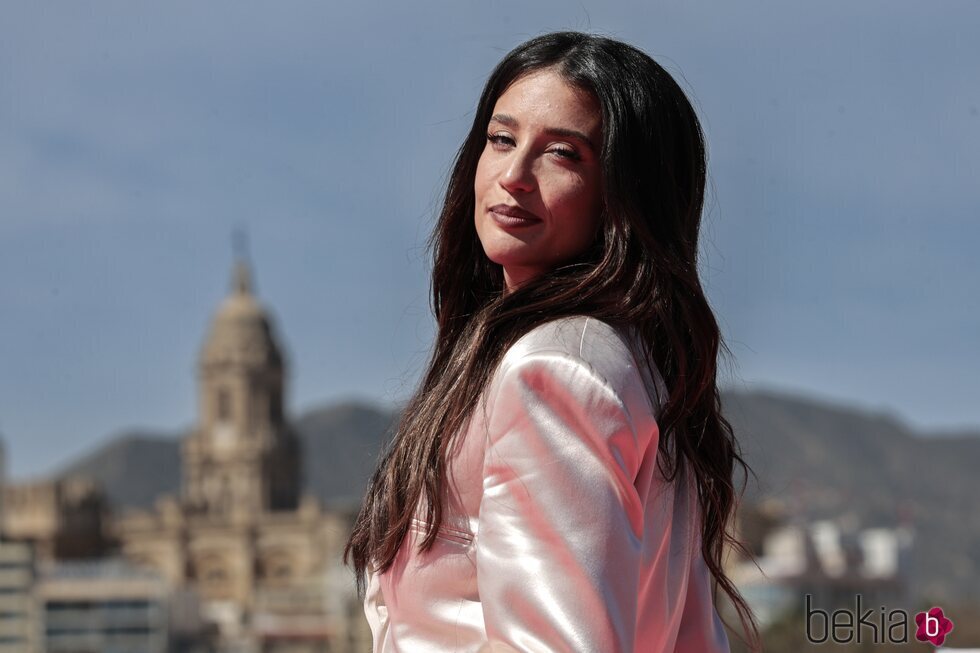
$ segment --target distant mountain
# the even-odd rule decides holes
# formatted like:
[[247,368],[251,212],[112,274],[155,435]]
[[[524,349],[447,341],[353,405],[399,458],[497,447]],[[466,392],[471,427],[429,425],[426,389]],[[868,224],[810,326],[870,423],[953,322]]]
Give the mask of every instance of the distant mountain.
[[303,473],[307,490],[328,504],[359,502],[362,498],[371,475],[376,465],[383,445],[391,435],[396,415],[392,412],[359,402],[345,402],[308,411],[294,421],[294,426],[302,441],[304,466]]
[[[933,435],[914,432],[896,417],[772,392],[729,392],[722,394],[725,413],[759,482],[751,477],[745,494],[748,501],[771,496],[786,501],[796,519],[806,520],[852,516],[862,526],[894,526],[904,519],[916,528],[914,589],[938,596],[977,597],[980,574],[980,514],[976,509],[976,497],[980,496],[980,433]],[[360,501],[383,445],[393,430],[396,413],[360,402],[344,402],[307,411],[292,422],[302,442],[305,487],[328,505]],[[178,439],[164,434],[132,433],[112,439],[98,450],[65,467],[58,476],[82,475],[101,480],[111,502],[118,507],[148,507],[161,492],[177,493],[181,481]]]
[[176,493],[180,484],[180,465],[179,442],[176,436],[157,433],[138,431],[118,435],[96,450],[64,466],[55,476],[61,478],[80,476],[98,480],[112,505],[127,507],[151,507],[157,497],[166,493]]

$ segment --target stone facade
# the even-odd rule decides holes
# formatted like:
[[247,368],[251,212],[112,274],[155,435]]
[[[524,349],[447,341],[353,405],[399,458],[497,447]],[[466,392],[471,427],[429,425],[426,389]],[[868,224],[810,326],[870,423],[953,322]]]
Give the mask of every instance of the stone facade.
[[1,537],[11,540],[33,542],[37,557],[42,560],[87,558],[101,555],[109,544],[105,538],[105,526],[108,515],[103,494],[97,484],[87,479],[72,478],[63,480],[26,482],[15,484],[4,484],[2,492],[3,511],[0,520]]

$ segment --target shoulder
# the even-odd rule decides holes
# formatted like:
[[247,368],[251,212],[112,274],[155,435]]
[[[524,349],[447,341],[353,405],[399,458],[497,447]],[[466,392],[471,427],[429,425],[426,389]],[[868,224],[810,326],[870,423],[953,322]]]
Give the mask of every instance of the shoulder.
[[561,354],[581,363],[593,366],[606,367],[612,365],[626,366],[631,364],[633,357],[621,333],[610,324],[591,316],[570,316],[553,320],[537,326],[521,337],[505,352],[501,367],[507,367],[536,359],[542,354]]
[[553,320],[537,326],[517,340],[505,353],[500,365],[500,375],[509,376],[533,369],[564,370],[568,371],[579,369],[587,371],[614,392],[624,398],[636,396],[638,389],[644,390],[644,395],[654,405],[659,405],[660,389],[659,373],[652,363],[644,359],[636,336],[632,329],[617,327],[591,316],[570,316]]

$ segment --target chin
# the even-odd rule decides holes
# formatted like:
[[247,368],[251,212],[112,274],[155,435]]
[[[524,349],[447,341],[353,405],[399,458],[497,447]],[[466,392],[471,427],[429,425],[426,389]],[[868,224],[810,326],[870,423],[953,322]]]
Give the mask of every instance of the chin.
[[528,268],[529,267],[540,267],[540,262],[535,259],[527,257],[525,253],[511,250],[487,249],[485,248],[485,252],[488,258],[493,262],[505,268],[512,267]]
[[512,266],[520,268],[539,268],[546,267],[549,263],[543,255],[541,242],[526,242],[505,232],[490,232],[487,237],[480,239],[484,252],[491,261],[506,268]]

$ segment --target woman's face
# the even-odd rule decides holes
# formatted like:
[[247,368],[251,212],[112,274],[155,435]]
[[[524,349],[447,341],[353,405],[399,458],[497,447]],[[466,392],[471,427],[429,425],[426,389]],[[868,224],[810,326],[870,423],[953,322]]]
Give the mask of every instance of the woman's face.
[[554,72],[547,69],[531,73],[513,82],[497,100],[487,128],[487,142],[478,163],[474,182],[476,231],[487,256],[503,267],[506,289],[510,290],[584,251],[595,238],[602,206],[601,174],[599,157],[601,140],[601,110],[594,95],[570,85]]

